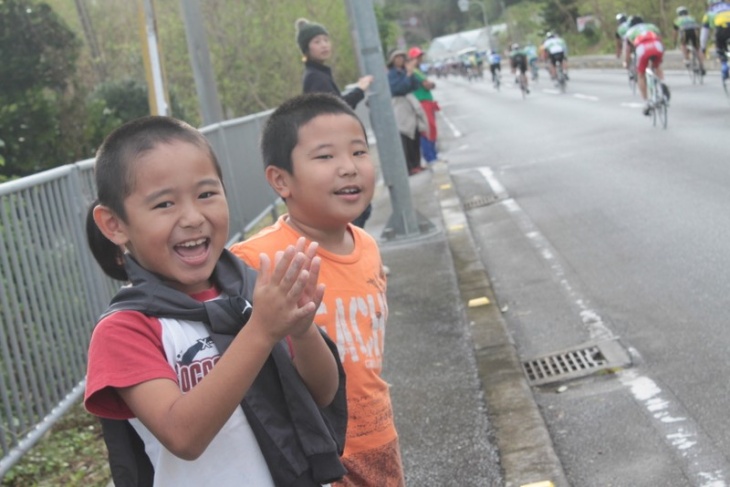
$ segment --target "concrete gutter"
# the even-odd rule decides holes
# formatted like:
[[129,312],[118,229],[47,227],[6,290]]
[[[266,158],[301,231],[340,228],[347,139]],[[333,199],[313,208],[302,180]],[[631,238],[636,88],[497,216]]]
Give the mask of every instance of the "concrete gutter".
[[534,399],[531,389],[523,372],[516,348],[507,330],[506,322],[497,306],[489,278],[477,252],[459,197],[452,183],[448,169],[444,163],[436,163],[433,168],[433,183],[439,199],[448,242],[451,250],[460,293],[463,301],[468,304],[466,310],[467,318],[471,325],[473,342],[479,375],[489,408],[489,418],[492,425],[504,475],[505,487],[519,487],[533,484],[546,486],[565,487],[569,486],[545,423]]

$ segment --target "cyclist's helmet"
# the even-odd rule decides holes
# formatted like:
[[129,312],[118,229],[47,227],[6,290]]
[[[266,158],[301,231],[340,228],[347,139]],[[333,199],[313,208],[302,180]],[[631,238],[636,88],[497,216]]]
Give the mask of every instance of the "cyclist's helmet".
[[514,52],[514,50],[518,50],[520,47],[521,46],[517,43],[513,43],[511,46],[511,48]]
[[644,22],[642,17],[637,15],[638,16],[633,16],[630,20],[629,25],[632,27],[639,24],[644,23]]
[[683,6],[681,6],[676,9],[676,15],[681,16],[685,16],[689,14],[687,8]]
[[554,38],[555,36],[555,34],[553,32],[549,31],[546,34],[546,39]]
[[618,13],[616,16],[616,21],[619,25],[627,20],[627,18],[626,14],[622,13]]

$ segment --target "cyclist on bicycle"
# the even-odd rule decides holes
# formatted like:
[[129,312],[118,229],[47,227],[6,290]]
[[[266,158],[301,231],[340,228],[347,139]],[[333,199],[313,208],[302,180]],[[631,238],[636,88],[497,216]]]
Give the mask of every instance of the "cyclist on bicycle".
[[548,67],[551,75],[551,79],[555,80],[557,78],[556,71],[556,65],[558,62],[562,63],[564,75],[566,80],[568,79],[568,69],[567,46],[564,40],[552,32],[547,32],[545,40],[543,44],[545,54],[549,59],[550,63]]
[[509,52],[511,67],[511,71],[514,76],[519,69],[519,78],[516,78],[516,81],[521,81],[521,82],[525,88],[525,93],[530,94],[528,83],[528,79],[526,75],[527,67],[527,56],[518,43],[514,43],[511,47],[510,54]]
[[538,57],[538,49],[534,44],[530,43],[525,46],[524,51],[526,54],[528,63],[532,76],[532,80],[538,80],[538,69],[537,65]]
[[658,27],[650,23],[645,23],[640,16],[634,16],[630,21],[628,30],[625,37],[626,47],[625,51],[626,55],[625,60],[627,64],[630,62],[630,54],[633,49],[636,54],[638,85],[642,98],[646,101],[646,105],[642,112],[646,115],[650,115],[652,107],[648,101],[647,93],[646,72],[650,59],[653,59],[653,70],[661,82],[662,89],[668,101],[670,97],[669,89],[664,82],[664,77],[661,65],[663,59],[664,47],[661,41],[661,35]]
[[497,51],[493,49],[489,55],[489,64],[493,83],[496,78],[501,72],[501,57]]
[[699,48],[699,33],[700,25],[693,16],[689,15],[688,8],[681,6],[676,9],[677,18],[673,21],[674,33],[674,43],[676,47],[679,40],[684,57],[686,67],[690,66],[688,45],[692,46],[697,53],[700,66],[700,71],[703,76],[705,72],[703,65],[703,57],[700,53]]
[[615,35],[616,53],[616,57],[620,59],[624,44],[624,40],[626,32],[629,27],[629,18],[623,13],[616,14],[617,28]]
[[701,36],[701,49],[703,53],[706,49],[710,30],[715,29],[715,44],[718,56],[721,62],[721,73],[723,81],[728,79],[728,60],[726,52],[728,42],[730,39],[730,2],[718,0],[708,0],[709,7],[703,18]]

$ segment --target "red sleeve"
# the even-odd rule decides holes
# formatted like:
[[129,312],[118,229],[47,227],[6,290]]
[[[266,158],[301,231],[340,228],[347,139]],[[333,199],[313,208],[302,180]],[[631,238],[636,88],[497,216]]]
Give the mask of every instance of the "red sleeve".
[[177,382],[176,374],[167,361],[161,337],[161,325],[157,319],[134,311],[120,311],[103,318],[94,329],[89,347],[86,388],[84,402],[86,409],[94,415],[114,419],[127,419],[134,416],[116,392],[116,388],[128,387],[154,379],[167,378]]

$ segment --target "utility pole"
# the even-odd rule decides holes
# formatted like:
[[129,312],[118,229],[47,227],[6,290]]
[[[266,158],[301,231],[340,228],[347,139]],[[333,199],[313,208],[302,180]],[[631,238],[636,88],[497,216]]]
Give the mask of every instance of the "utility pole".
[[206,35],[203,23],[198,0],[181,0],[189,55],[192,66],[203,126],[209,125],[223,121],[222,107],[218,95],[216,82],[210,59]]
[[106,68],[103,56],[99,47],[96,34],[93,28],[93,25],[89,16],[84,0],[75,0],[75,4],[80,22],[81,22],[85,37],[91,53],[93,68],[97,77],[97,82],[102,82],[106,81]]
[[372,0],[347,0],[348,13],[357,33],[359,56],[365,69],[365,73],[373,75],[374,79],[369,92],[368,100],[372,127],[377,139],[377,145],[384,181],[389,190],[393,212],[383,233],[383,237],[389,240],[399,238],[412,238],[431,231],[435,228],[432,223],[413,209],[404,153],[391,103],[391,97],[380,39]]
[[140,30],[143,47],[143,58],[145,67],[148,89],[148,98],[151,115],[170,115],[170,107],[166,88],[166,84],[159,45],[156,24],[156,19],[153,0],[137,0]]

